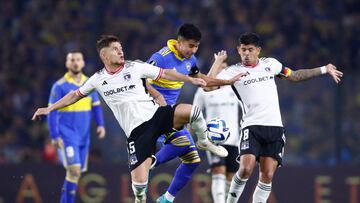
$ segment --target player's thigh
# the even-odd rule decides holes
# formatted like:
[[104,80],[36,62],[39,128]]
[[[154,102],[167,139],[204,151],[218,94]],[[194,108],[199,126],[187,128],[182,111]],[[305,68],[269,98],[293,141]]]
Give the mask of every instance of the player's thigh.
[[228,156],[225,158],[225,162],[226,172],[233,173],[234,173],[238,170],[239,166],[239,165],[236,160],[237,157],[239,156],[238,147],[229,145],[223,145],[228,152]]
[[173,107],[175,107],[173,123],[173,127],[176,129],[180,129],[187,123],[189,123],[190,116],[192,108],[192,105],[188,104],[178,104]]
[[284,152],[285,140],[285,136],[283,127],[277,127],[269,126],[271,127],[266,127],[266,132],[263,134],[266,134],[266,137],[264,137],[265,141],[266,142],[262,144],[262,146],[260,154],[261,157],[270,157],[273,159],[269,159],[269,163],[272,160],[277,161],[278,165],[282,165],[282,159]]
[[67,168],[70,166],[74,166],[76,165],[81,166],[80,155],[80,150],[79,146],[72,143],[69,143],[65,141],[63,147],[59,148],[58,151],[58,155],[64,167]]
[[251,154],[255,156],[257,161],[259,158],[259,157],[261,149],[261,144],[258,135],[258,127],[256,126],[249,126],[242,129],[241,132],[239,147],[239,152],[240,156]]
[[148,180],[148,175],[150,167],[152,160],[151,158],[147,158],[146,160],[141,163],[141,164],[131,171],[131,176],[132,182],[141,183],[147,182]]

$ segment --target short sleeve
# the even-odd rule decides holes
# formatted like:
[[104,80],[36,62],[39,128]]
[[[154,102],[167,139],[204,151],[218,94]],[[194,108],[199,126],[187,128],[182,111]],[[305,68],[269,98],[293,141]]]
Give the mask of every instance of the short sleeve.
[[270,61],[271,59],[271,67],[274,71],[274,75],[278,75],[282,76],[287,77],[290,75],[291,75],[291,69],[287,67],[283,66],[284,65],[277,60],[273,58],[269,58]]
[[160,67],[164,68],[162,67],[165,67],[164,61],[164,57],[160,54],[158,53],[154,53],[147,62],[148,63],[154,66]]
[[138,65],[143,67],[139,68],[140,73],[140,77],[143,78],[150,78],[154,80],[158,80],[160,79],[162,75],[164,70],[163,69],[153,65],[146,63],[139,63],[135,65]]
[[88,95],[93,91],[94,91],[96,84],[95,86],[96,78],[96,73],[88,79],[76,92],[78,96],[84,97]]

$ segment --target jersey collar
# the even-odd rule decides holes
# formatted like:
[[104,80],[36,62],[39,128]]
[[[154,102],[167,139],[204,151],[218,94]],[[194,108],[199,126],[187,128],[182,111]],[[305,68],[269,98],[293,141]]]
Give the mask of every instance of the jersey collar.
[[259,64],[259,60],[257,60],[257,63],[249,65],[247,65],[241,62],[242,65],[247,68],[254,68]]
[[118,68],[113,71],[110,71],[105,65],[104,67],[107,73],[111,75],[116,74],[122,71],[125,66],[125,63],[123,66],[119,66]]
[[81,74],[81,77],[80,82],[78,82],[71,76],[69,72],[68,72],[66,73],[65,73],[64,77],[67,82],[70,83],[74,84],[78,86],[82,85],[87,79],[87,77],[83,74]]
[[167,46],[170,50],[171,51],[173,52],[176,58],[182,61],[186,59],[181,57],[180,57],[177,48],[176,50],[176,46],[177,40],[173,39],[171,39],[167,41]]

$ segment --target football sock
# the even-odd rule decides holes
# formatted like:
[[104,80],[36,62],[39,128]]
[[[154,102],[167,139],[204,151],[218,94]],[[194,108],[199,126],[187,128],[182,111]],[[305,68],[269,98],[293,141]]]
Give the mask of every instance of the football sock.
[[225,190],[225,194],[228,194],[230,187],[231,181],[226,180],[226,184],[225,187],[226,185]]
[[194,105],[193,104],[192,108],[189,122],[194,132],[198,139],[198,141],[201,141],[206,139],[206,135],[205,132],[207,129],[206,122],[200,109],[200,108]]
[[77,184],[69,181],[67,180],[65,180],[63,185],[61,197],[60,203],[74,203],[75,201],[77,186]]
[[229,192],[228,194],[226,203],[237,203],[239,198],[241,195],[244,189],[246,183],[248,179],[241,179],[238,174],[237,172],[233,177],[232,181],[231,182]]
[[266,203],[267,200],[270,194],[272,185],[270,182],[269,184],[263,183],[259,181],[254,192],[253,197],[253,203]]
[[168,189],[168,191],[171,195],[176,196],[177,192],[179,192],[186,184],[191,179],[192,175],[192,174],[199,164],[199,162],[195,162],[197,163],[191,163],[187,164],[181,163],[177,169],[175,173],[174,177]]
[[141,183],[132,182],[132,189],[135,197],[139,199],[144,199],[146,198],[146,194],[147,182]]
[[166,201],[167,200],[171,202],[173,202],[175,198],[173,195],[172,195],[167,191],[165,194]]
[[213,175],[212,176],[212,183],[211,187],[212,195],[214,202],[215,203],[225,203],[225,188],[226,176],[223,174],[215,174]]

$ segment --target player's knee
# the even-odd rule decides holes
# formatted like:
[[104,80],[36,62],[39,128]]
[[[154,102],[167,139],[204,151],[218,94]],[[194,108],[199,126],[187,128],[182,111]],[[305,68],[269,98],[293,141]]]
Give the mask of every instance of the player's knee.
[[80,180],[81,175],[81,171],[80,167],[71,167],[67,169],[66,174],[66,179],[72,182],[78,182],[79,178]]
[[183,164],[191,164],[197,167],[199,164],[201,160],[197,150],[192,150],[194,151],[191,151],[181,156],[180,159]]
[[260,172],[260,181],[264,183],[271,183],[274,175],[274,171],[270,170],[268,170]]
[[249,178],[252,173],[253,168],[252,167],[248,165],[244,166],[245,165],[240,165],[239,171],[238,175],[239,173],[240,178],[245,179]]
[[211,170],[212,174],[225,174],[226,170],[224,166],[215,166],[217,167],[213,167]]

